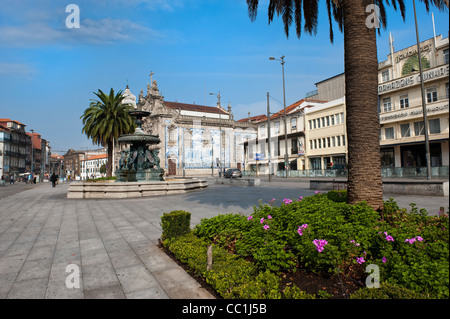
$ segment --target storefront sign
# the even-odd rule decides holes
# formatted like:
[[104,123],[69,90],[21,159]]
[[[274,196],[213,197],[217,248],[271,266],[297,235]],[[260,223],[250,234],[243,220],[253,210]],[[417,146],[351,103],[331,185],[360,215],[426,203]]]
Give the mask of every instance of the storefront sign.
[[[411,112],[404,111],[400,113],[393,114],[380,117],[380,122],[398,119],[403,119],[410,116],[410,117],[414,117],[415,116],[420,115],[424,112],[422,108],[416,108],[416,109],[409,111]],[[443,104],[445,105],[434,106],[427,108],[427,114],[442,110],[446,110],[450,109],[448,104]]]
[[[419,74],[406,77],[386,83],[387,84],[380,84],[378,87],[378,94],[382,94],[407,87],[409,87],[415,84],[419,84],[421,79]],[[449,65],[446,65],[429,70],[423,71],[424,82],[440,78],[449,76]]]
[[[413,49],[415,50],[411,50],[404,53],[398,54],[396,57],[396,63],[398,63],[402,60],[409,57],[417,55],[417,49]],[[421,53],[425,51],[429,51],[431,49],[431,45],[429,44],[425,44],[427,45],[423,45],[420,49]]]

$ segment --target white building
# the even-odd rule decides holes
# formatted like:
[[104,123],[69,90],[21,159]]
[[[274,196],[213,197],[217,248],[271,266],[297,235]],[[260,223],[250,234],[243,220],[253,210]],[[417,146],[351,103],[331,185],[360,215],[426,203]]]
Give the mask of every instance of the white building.
[[106,176],[106,173],[101,173],[100,170],[102,166],[107,164],[108,158],[107,154],[102,154],[98,155],[94,155],[88,158],[80,161],[81,177],[82,180],[93,179]]
[[[380,105],[380,123],[381,127],[380,136],[381,157],[384,174],[393,175],[426,175],[426,155],[421,86],[416,44],[402,50],[395,52],[392,46],[386,61],[379,63],[379,84],[378,88]],[[432,176],[448,176],[449,158],[449,37],[443,39],[441,35],[419,43],[422,55],[423,82],[427,115],[430,152],[431,172]]]

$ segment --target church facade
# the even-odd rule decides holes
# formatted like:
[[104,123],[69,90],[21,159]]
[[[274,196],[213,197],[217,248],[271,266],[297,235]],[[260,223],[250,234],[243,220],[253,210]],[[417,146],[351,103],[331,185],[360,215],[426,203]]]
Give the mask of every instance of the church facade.
[[[128,87],[124,92],[124,103],[130,103],[137,109],[151,112],[150,116],[143,119],[142,129],[147,133],[159,136],[161,142],[158,146],[160,150],[160,167],[165,170],[165,176],[218,176],[220,171],[229,168],[239,168],[243,170],[245,166],[245,151],[244,144],[250,140],[255,139],[257,135],[256,125],[250,122],[235,121],[229,104],[226,110],[220,104],[220,98],[216,107],[165,101],[157,86],[157,82],[153,80],[151,84],[147,84],[147,95],[142,89],[137,99],[130,91]],[[115,154],[115,167],[118,167],[118,161],[120,157],[120,151],[129,146],[123,145],[116,145]]]

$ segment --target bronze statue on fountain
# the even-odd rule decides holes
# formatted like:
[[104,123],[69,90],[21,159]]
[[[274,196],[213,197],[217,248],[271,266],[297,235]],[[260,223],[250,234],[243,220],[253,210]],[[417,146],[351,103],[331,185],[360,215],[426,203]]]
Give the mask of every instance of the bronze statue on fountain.
[[129,112],[130,115],[135,117],[137,126],[133,134],[125,134],[119,137],[117,141],[121,144],[130,144],[130,148],[125,150],[121,151],[121,156],[119,162],[119,166],[116,172],[116,182],[149,181],[164,181],[164,169],[160,169],[159,148],[154,148],[150,149],[148,145],[156,145],[160,143],[159,135],[146,134],[142,129],[142,119],[150,115],[152,113],[138,109]]

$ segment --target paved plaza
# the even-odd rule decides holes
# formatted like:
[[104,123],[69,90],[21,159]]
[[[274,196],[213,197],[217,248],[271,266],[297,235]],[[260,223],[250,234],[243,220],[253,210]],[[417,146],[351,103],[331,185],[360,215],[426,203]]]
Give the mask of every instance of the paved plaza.
[[[279,204],[285,198],[314,195],[307,182],[297,182],[278,180],[269,183],[263,180],[259,187],[228,185],[216,185],[209,179],[209,185],[205,190],[179,195],[130,199],[66,199],[68,184],[63,183],[52,189],[51,183],[6,185],[0,188],[0,299],[35,298],[39,299],[66,298],[102,298],[201,299],[214,298],[157,246],[161,233],[160,218],[163,213],[179,209],[191,212],[192,227],[202,219],[228,213],[242,213],[249,216],[253,211],[253,205],[257,205],[259,199],[266,203],[274,197]],[[412,202],[434,214],[443,206],[448,213],[449,197],[399,196],[385,194],[385,198],[394,197],[401,207],[407,207]]]

